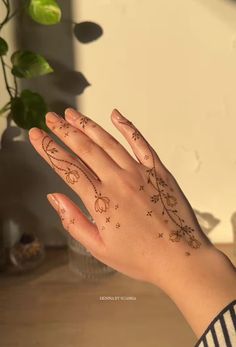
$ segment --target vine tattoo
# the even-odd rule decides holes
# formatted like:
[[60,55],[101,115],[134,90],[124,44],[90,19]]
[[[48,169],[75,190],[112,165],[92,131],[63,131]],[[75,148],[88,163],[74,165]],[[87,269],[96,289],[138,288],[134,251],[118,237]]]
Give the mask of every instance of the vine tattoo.
[[85,177],[90,184],[94,192],[94,196],[95,200],[94,203],[94,207],[95,211],[100,213],[107,212],[110,203],[110,199],[108,197],[104,196],[99,192],[91,178],[89,177],[84,169],[78,165],[72,162],[58,157],[58,149],[54,145],[53,141],[50,137],[46,135],[42,140],[42,147],[53,169],[60,172],[64,174],[65,179],[68,184],[74,184],[78,182],[81,174]]
[[[133,123],[127,120],[122,120],[118,122],[120,123],[129,126],[133,131],[131,136],[134,141],[141,139],[143,139],[148,150],[144,157],[144,160],[152,159],[152,165],[151,169],[146,169],[147,179],[147,184],[152,186],[153,190],[154,190],[153,195],[150,196],[150,202],[153,204],[159,204],[162,210],[161,214],[162,214],[165,223],[169,223],[170,220],[175,226],[175,230],[172,230],[169,235],[169,240],[173,242],[179,242],[182,238],[186,238],[188,244],[191,248],[196,249],[200,248],[201,243],[194,235],[194,230],[191,226],[187,225],[184,219],[180,216],[178,211],[176,207],[177,203],[177,199],[172,193],[173,189],[169,187],[167,183],[159,176],[158,177],[153,151],[150,146],[133,124]],[[146,216],[151,217],[153,211],[146,211]],[[159,232],[158,238],[162,238],[163,234]],[[139,191],[144,190],[143,186],[139,186]],[[186,257],[190,255],[189,252],[185,252]]]

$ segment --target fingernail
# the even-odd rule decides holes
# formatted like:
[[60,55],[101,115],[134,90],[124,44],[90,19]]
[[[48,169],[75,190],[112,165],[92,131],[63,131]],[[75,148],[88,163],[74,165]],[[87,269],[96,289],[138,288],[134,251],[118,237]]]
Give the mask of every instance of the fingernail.
[[48,193],[47,198],[49,202],[56,211],[59,211],[59,202],[55,196],[56,195],[50,194],[49,195]]
[[59,115],[54,112],[49,112],[48,114],[47,112],[46,119],[49,123],[54,123],[60,120],[61,118]]
[[43,133],[44,132],[40,129],[35,127],[33,128],[31,128],[29,132],[29,135],[32,140],[36,140],[42,137]]
[[74,121],[80,117],[78,116],[80,116],[78,112],[71,108],[69,108],[65,110],[66,119],[71,120],[69,121]]
[[125,120],[126,118],[116,109],[114,109],[112,113],[113,113],[114,117],[118,120]]

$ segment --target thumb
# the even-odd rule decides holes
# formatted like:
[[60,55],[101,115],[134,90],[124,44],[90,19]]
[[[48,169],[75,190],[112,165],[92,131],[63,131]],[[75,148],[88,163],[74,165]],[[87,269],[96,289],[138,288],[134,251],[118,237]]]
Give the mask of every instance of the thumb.
[[46,195],[48,200],[52,206],[57,212],[61,219],[63,226],[68,233],[75,239],[80,242],[87,249],[93,254],[101,254],[104,247],[104,243],[98,229],[95,224],[90,221],[82,212],[77,205],[66,196],[62,194],[56,193]]

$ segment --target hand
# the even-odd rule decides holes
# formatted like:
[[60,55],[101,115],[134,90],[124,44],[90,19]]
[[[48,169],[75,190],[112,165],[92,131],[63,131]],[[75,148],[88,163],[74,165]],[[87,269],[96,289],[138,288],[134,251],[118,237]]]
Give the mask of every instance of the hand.
[[[138,161],[134,159],[118,141],[92,120],[72,109],[67,109],[65,113],[65,119],[51,112],[47,114],[47,124],[51,131],[74,152],[74,157],[55,142],[44,132],[35,128],[30,131],[30,140],[37,151],[65,181],[82,199],[93,219],[95,224],[88,220],[74,203],[67,197],[58,193],[49,196],[50,201],[60,216],[65,229],[77,240],[81,242],[96,258],[117,270],[134,278],[156,283],[160,286],[166,282],[166,276],[174,273],[177,266],[182,266],[192,258],[198,257],[203,250],[211,245],[210,241],[204,235],[189,204],[174,178],[160,160],[155,152],[134,125],[125,118],[116,109],[112,113],[112,122],[124,136],[130,145]],[[153,267],[155,267],[155,280],[153,276]]]
[[136,128],[115,109],[112,113],[112,122],[124,136],[130,145],[137,159],[133,158],[126,149],[101,127],[90,119],[72,109],[67,109],[65,113],[66,120],[51,112],[47,114],[47,124],[54,134],[68,146],[76,155],[72,155],[52,140],[48,134],[36,128],[30,130],[30,140],[37,151],[82,199],[95,223],[91,222],[69,198],[59,193],[49,194],[48,199],[58,213],[66,230],[77,240],[81,242],[98,260],[131,277],[153,283],[161,288],[177,305],[199,338],[209,323],[221,309],[235,297],[236,280],[235,269],[229,259],[215,248],[201,230],[191,207],[176,181],[160,160],[156,153]]

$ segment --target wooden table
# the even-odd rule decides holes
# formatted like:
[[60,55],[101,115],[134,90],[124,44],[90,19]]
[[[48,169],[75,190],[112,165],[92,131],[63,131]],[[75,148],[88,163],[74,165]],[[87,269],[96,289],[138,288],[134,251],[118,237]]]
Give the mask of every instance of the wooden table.
[[[196,341],[194,334],[176,307],[164,293],[154,286],[136,281],[118,273],[97,282],[87,282],[81,279],[67,268],[67,253],[65,249],[47,251],[46,259],[43,265],[32,272],[19,276],[1,275],[0,284],[0,347],[7,347],[124,347],[179,347],[193,346]],[[132,296],[137,300],[102,301],[99,296]],[[233,254],[232,245],[218,245],[231,259],[236,265],[236,258]]]

